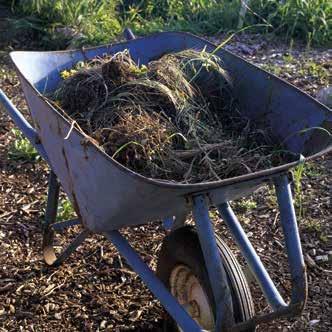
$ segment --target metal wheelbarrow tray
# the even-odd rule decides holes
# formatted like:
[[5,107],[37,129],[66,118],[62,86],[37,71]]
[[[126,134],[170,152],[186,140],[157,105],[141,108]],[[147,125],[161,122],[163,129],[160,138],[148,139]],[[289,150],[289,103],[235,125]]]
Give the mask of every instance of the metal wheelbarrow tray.
[[[201,255],[201,272],[206,274],[211,295],[210,304],[213,309],[213,331],[253,331],[258,323],[272,320],[278,317],[296,315],[302,312],[306,300],[307,286],[305,269],[290,186],[289,170],[304,160],[294,162],[251,174],[214,182],[196,184],[178,184],[146,178],[120,165],[74,129],[68,139],[64,139],[72,125],[41,96],[55,89],[60,80],[60,72],[71,67],[79,61],[128,49],[136,63],[144,64],[167,53],[191,49],[212,51],[217,47],[203,39],[187,33],[170,32],[160,33],[137,39],[127,29],[127,42],[86,49],[50,52],[12,52],[11,57],[16,67],[33,120],[32,127],[0,89],[0,100],[14,121],[51,167],[43,246],[45,261],[51,265],[60,264],[91,233],[103,233],[117,248],[143,280],[183,331],[203,331],[199,318],[192,319],[192,307],[167,289],[172,287],[161,277],[162,271],[157,273],[161,280],[146,265],[118,230],[125,226],[132,226],[160,219],[173,231],[165,239],[164,254],[169,242],[175,247],[182,245],[170,240],[181,233],[184,241],[193,234],[193,229],[184,226],[186,214],[192,210],[196,226],[195,235],[192,241],[197,241]],[[332,131],[332,111],[298,89],[221,48],[217,53],[233,80],[234,92],[243,112],[253,121],[263,121],[280,141],[284,141],[287,149],[303,155],[308,161],[332,150],[331,137],[328,133]],[[233,212],[228,202],[251,193],[263,184],[273,181],[276,190],[292,282],[291,303],[286,304],[273,283]],[[254,314],[248,285],[234,258],[215,236],[208,212],[211,205],[216,206],[273,310],[270,314]],[[83,230],[69,246],[57,258],[53,249],[53,232],[78,224],[83,224]],[[60,183],[70,199],[79,218],[73,220],[55,222]],[[158,261],[159,269],[163,270],[163,261]],[[238,309],[240,301],[242,305],[242,315]]]

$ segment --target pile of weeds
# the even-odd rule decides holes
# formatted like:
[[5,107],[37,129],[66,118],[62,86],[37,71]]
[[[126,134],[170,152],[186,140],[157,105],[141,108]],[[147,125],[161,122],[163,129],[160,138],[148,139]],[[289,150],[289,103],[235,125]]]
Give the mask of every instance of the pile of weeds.
[[268,168],[283,162],[286,156],[282,149],[275,146],[269,134],[257,128],[245,117],[241,114],[232,95],[232,82],[218,57],[203,51],[187,50],[179,53],[169,54],[146,65],[137,66],[127,50],[114,55],[79,63],[74,68],[61,72],[63,80],[51,97],[55,104],[67,115],[110,156],[125,166],[147,177],[186,183],[194,183],[219,180],[249,173]]

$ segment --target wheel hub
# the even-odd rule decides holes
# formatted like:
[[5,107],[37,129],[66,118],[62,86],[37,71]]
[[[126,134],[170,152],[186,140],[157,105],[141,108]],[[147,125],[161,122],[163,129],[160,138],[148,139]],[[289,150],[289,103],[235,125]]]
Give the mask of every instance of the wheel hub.
[[179,302],[196,322],[205,330],[210,331],[214,331],[215,325],[213,311],[206,293],[200,282],[191,269],[185,265],[180,264],[173,269],[170,276],[170,287],[172,295],[177,298]]

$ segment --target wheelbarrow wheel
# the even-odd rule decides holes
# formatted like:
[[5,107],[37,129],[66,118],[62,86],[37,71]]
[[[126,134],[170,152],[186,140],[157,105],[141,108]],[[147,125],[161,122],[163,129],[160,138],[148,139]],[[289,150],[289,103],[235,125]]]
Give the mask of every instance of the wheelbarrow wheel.
[[[170,233],[164,240],[159,254],[157,266],[157,275],[170,291],[185,308],[188,312],[202,328],[203,330],[210,331],[214,330],[216,309],[214,303],[212,290],[199,241],[198,234],[192,226],[185,226]],[[231,291],[233,303],[234,319],[236,323],[245,321],[254,316],[254,307],[249,287],[245,277],[239,264],[227,245],[216,235],[216,239],[219,251],[227,276],[229,286]],[[164,324],[164,331],[182,331],[172,319],[167,319]],[[247,332],[255,331],[255,329],[248,329]]]

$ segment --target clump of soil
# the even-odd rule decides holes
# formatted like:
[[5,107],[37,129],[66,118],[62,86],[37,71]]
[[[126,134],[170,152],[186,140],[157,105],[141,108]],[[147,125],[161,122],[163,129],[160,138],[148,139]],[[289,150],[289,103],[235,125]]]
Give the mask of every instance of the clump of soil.
[[281,163],[290,156],[274,145],[266,131],[259,130],[246,118],[240,112],[232,96],[232,84],[218,57],[203,51],[188,50],[178,53],[165,55],[158,60],[150,62],[147,66],[137,66],[128,51],[78,64],[74,69],[62,72],[63,80],[52,96],[57,105],[78,124],[86,134],[91,136],[106,153],[125,166],[145,176],[155,178],[186,183],[212,181],[245,174],[270,167]]

